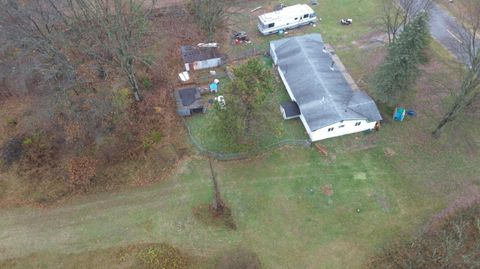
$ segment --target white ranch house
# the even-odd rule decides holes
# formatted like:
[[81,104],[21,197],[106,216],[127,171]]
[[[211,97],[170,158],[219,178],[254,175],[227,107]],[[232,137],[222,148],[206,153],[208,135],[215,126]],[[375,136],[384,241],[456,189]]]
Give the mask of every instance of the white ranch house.
[[312,142],[334,137],[374,129],[376,125],[382,118],[374,101],[362,90],[353,90],[342,72],[335,66],[331,55],[326,49],[320,34],[310,34],[287,38],[270,42],[270,53],[275,65],[292,101],[281,104],[281,110],[285,119],[299,117],[303,124]]

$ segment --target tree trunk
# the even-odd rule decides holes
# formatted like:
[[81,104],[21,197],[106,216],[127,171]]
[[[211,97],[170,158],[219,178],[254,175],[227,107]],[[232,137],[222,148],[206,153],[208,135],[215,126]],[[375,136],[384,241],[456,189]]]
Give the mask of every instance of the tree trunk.
[[142,100],[141,99],[139,91],[138,83],[134,70],[132,63],[128,63],[127,62],[125,70],[126,68],[129,84],[131,85],[135,100],[138,102]]
[[219,215],[223,213],[224,209],[224,204],[221,198],[221,194],[219,188],[218,183],[215,176],[215,172],[214,172],[211,159],[209,159],[209,163],[212,176],[213,190],[213,194],[212,209],[215,213]]

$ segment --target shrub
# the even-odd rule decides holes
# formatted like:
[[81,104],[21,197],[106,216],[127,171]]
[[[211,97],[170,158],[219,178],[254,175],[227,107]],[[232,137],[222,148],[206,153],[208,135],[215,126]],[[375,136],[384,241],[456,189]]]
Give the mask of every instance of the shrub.
[[140,251],[137,255],[137,257],[142,265],[148,268],[159,268],[180,269],[184,269],[188,267],[189,259],[177,249],[169,245],[165,244],[160,244],[162,245],[157,245],[148,247]]
[[436,219],[433,226],[425,231],[419,236],[408,242],[404,241],[400,238],[395,240],[391,243],[378,255],[370,259],[367,268],[415,268],[419,269],[440,268],[454,268],[458,269],[467,268],[480,268],[480,199],[477,199],[476,203],[460,209],[453,213],[444,214],[444,219]]
[[97,164],[96,160],[91,159],[87,157],[80,157],[78,158],[74,158],[69,161],[68,164],[69,184],[75,188],[84,188],[88,187],[96,174],[96,164]]
[[22,143],[25,147],[26,146],[33,144],[33,142],[32,138],[28,137],[26,138],[22,141]]
[[151,148],[154,145],[160,142],[163,136],[162,133],[156,130],[153,130],[144,138],[143,143],[144,149],[147,150]]
[[147,90],[151,90],[153,86],[153,83],[151,79],[147,77],[141,77],[139,80],[141,84],[143,89],[149,91]]
[[16,126],[17,124],[17,120],[13,118],[8,118],[7,121],[7,125],[10,126]]

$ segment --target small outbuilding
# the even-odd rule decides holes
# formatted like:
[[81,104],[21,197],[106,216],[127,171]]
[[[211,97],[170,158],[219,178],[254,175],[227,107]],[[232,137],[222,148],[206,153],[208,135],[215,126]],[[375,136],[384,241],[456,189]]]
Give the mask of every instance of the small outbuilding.
[[225,61],[226,56],[220,53],[218,47],[208,47],[196,46],[182,45],[181,50],[182,57],[186,71],[214,68],[223,65]]
[[300,116],[300,110],[296,102],[292,101],[287,101],[280,104],[280,110],[282,114],[284,119],[291,119],[296,118]]
[[174,94],[175,96],[177,107],[177,113],[183,117],[193,115],[191,114],[204,113],[206,110],[206,104],[201,96],[202,92],[200,88],[182,88],[184,89],[175,90]]

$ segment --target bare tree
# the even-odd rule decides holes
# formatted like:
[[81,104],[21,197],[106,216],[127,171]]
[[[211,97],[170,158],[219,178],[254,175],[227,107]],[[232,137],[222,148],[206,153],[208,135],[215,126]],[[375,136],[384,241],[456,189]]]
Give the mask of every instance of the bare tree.
[[467,58],[467,69],[464,73],[460,90],[451,106],[447,112],[442,118],[435,129],[432,134],[436,137],[440,135],[443,129],[448,123],[452,121],[468,107],[472,105],[480,94],[480,46],[479,42],[480,22],[480,1],[476,0],[467,0],[463,3],[465,4],[463,11],[462,9],[461,27],[456,28],[455,31],[460,37],[460,49],[464,51]]
[[220,215],[224,212],[225,206],[225,205],[222,199],[215,172],[213,168],[212,161],[213,160],[209,159],[209,163],[212,176],[213,192],[212,210],[217,214]]
[[229,7],[230,0],[190,0],[190,8],[196,19],[199,23],[201,29],[204,30],[207,35],[207,38],[209,42],[213,41],[215,32],[217,28],[225,24],[228,18],[228,14],[227,10]]
[[[29,61],[28,65],[23,64],[23,67],[29,67],[22,70],[25,74],[18,74],[32,76],[38,73],[37,82],[46,82],[40,84],[48,85],[51,89],[53,84],[62,89],[70,88],[75,82],[76,78],[74,65],[68,58],[65,52],[69,42],[65,35],[66,24],[56,16],[55,11],[47,2],[41,0],[37,1],[26,1],[0,0],[2,5],[0,12],[0,27],[1,35],[5,37],[3,47],[16,50],[15,61],[7,63],[13,67],[23,61]],[[20,69],[12,68],[11,73]]]
[[[145,47],[144,40],[150,29],[150,18],[156,0],[71,0],[66,0],[67,4],[55,10],[66,10],[59,12],[71,28],[76,35],[76,39],[81,48],[97,60],[120,66],[127,78],[135,97],[136,101],[140,101],[139,87],[135,69],[135,64],[142,61],[140,54],[141,49]],[[51,3],[54,0],[47,0]]]
[[398,35],[408,22],[419,14],[424,11],[428,12],[432,3],[432,0],[382,0],[381,6],[382,10],[381,18],[382,24],[387,34],[389,43],[395,42]]

